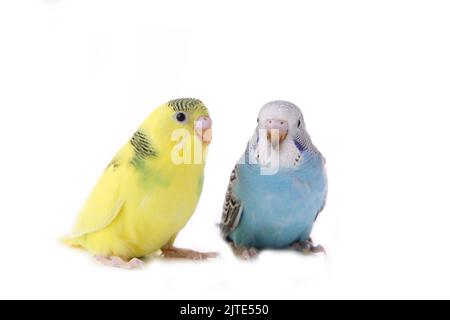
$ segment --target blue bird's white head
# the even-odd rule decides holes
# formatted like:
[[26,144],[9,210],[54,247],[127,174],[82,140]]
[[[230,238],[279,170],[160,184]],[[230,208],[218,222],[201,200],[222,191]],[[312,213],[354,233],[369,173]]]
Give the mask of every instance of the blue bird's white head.
[[[269,160],[264,158],[263,154],[268,154],[265,149],[263,153],[261,148],[269,147],[272,151],[276,150],[279,156],[279,165],[286,167],[292,167],[297,166],[300,162],[301,154],[306,151],[313,153],[319,153],[313,144],[306,128],[302,112],[295,104],[287,101],[273,101],[264,105],[259,113],[258,122],[254,137],[251,147],[256,153],[256,162],[261,164],[265,163]],[[266,139],[266,143],[260,144],[262,139]]]

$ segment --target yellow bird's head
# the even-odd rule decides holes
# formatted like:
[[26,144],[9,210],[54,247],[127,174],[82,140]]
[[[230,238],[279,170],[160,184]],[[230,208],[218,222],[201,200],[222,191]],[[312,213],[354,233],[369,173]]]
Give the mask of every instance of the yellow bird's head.
[[161,157],[171,156],[175,162],[173,155],[183,153],[182,157],[191,159],[190,163],[197,162],[193,159],[198,157],[193,153],[201,149],[204,154],[212,138],[212,121],[209,115],[209,111],[202,101],[192,98],[182,98],[170,101],[156,108],[140,127],[149,137],[156,151]]

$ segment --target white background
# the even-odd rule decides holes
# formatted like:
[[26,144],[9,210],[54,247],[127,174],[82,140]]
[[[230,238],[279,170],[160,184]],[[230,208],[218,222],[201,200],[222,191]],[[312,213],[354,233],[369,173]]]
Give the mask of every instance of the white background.
[[[178,1],[47,0],[37,1],[10,1],[0,3],[0,286],[0,298],[416,298],[450,298],[450,204],[449,197],[450,45],[450,5],[445,1]],[[98,266],[87,253],[59,245],[58,238],[70,231],[79,208],[109,160],[154,107],[171,99],[185,96],[201,98],[209,107],[214,123],[214,139],[209,153],[204,190],[197,212],[178,238],[177,245],[202,250],[219,250],[222,258],[208,262],[174,262],[152,259],[142,271],[131,272]],[[219,221],[229,174],[255,127],[257,112],[263,103],[275,99],[291,100],[302,108],[312,139],[327,158],[330,186],[328,205],[315,226],[313,238],[328,249],[329,257],[304,257],[295,253],[265,252],[253,263],[238,262],[220,238],[215,224]]]

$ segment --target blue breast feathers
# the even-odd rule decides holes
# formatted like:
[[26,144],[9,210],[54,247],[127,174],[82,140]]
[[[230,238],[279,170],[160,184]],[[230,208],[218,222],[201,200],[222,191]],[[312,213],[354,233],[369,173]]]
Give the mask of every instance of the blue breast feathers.
[[239,225],[229,236],[236,245],[249,246],[260,248],[284,248],[298,241],[306,241],[310,236],[315,219],[323,205],[326,197],[327,183],[326,173],[321,155],[317,153],[303,152],[301,166],[294,168],[280,168],[276,175],[261,175],[259,165],[240,164],[237,168],[238,181],[235,187],[234,193],[241,202],[243,211]]

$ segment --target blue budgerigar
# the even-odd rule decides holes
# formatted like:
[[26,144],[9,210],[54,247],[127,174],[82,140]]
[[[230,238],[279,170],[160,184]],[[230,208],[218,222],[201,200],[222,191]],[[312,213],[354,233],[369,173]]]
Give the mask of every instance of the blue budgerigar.
[[291,248],[307,253],[325,252],[323,247],[314,245],[310,237],[313,226],[319,214],[324,209],[327,193],[327,179],[325,167],[325,159],[312,142],[306,128],[302,113],[295,104],[285,101],[273,101],[263,106],[259,114],[257,127],[253,136],[247,146],[245,153],[232,172],[224,205],[220,227],[223,236],[232,246],[233,250],[237,256],[246,259],[256,256],[261,249],[283,249]]

